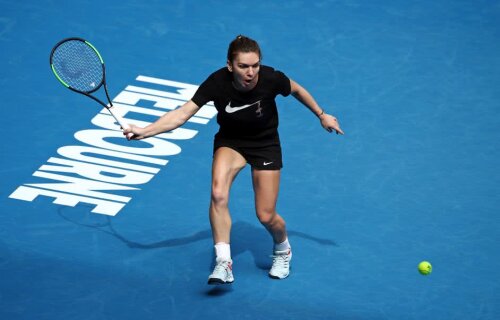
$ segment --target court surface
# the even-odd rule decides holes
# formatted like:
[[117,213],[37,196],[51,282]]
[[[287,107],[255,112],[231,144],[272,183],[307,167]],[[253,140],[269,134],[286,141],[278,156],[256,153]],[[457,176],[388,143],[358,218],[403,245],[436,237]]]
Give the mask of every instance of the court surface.
[[[497,319],[500,312],[500,181],[499,176],[500,104],[500,1],[138,1],[0,1],[0,109],[2,124],[0,203],[0,319],[373,319]],[[278,211],[285,217],[294,254],[291,277],[280,282],[268,278],[272,240],[255,218],[249,167],[239,175],[232,191],[230,204],[233,220],[232,244],[235,284],[223,288],[205,284],[212,267],[213,251],[208,218],[212,141],[217,125],[211,106],[181,130],[150,142],[124,142],[96,103],[61,86],[50,71],[48,60],[51,47],[64,37],[79,36],[91,41],[105,57],[110,96],[130,112],[124,116],[130,120],[153,121],[160,114],[182,103],[211,72],[224,65],[228,42],[241,33],[258,40],[264,53],[263,63],[275,67],[308,89],[324,109],[338,117],[346,136],[329,135],[310,112],[291,97],[278,99],[284,159]],[[421,260],[429,260],[435,268],[430,276],[421,276],[416,269]]]

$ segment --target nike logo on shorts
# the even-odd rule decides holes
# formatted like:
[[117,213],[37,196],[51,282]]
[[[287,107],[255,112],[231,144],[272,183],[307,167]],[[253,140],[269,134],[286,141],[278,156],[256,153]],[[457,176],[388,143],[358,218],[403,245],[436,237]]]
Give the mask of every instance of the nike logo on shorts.
[[231,107],[231,103],[230,101],[226,107],[225,106],[225,111],[228,113],[233,113],[250,107],[255,106],[259,107],[261,102],[260,100],[256,102],[251,104],[248,104],[236,107]]

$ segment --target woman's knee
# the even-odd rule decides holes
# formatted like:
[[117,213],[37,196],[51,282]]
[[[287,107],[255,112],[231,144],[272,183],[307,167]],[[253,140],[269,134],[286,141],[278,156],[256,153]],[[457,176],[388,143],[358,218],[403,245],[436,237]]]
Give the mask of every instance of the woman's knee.
[[276,222],[277,214],[274,209],[275,208],[268,208],[266,209],[257,209],[257,216],[261,224],[265,225],[266,226],[271,225]]
[[215,186],[212,187],[211,198],[212,204],[216,206],[227,206],[228,204],[228,200],[229,196],[228,192],[222,189]]

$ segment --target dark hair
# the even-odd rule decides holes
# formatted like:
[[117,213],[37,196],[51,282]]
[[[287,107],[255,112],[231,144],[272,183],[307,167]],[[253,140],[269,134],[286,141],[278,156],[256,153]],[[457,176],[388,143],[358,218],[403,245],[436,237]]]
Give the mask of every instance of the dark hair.
[[227,58],[231,63],[238,53],[242,52],[246,53],[251,52],[257,53],[260,59],[262,59],[261,51],[259,46],[257,42],[252,39],[242,35],[238,35],[230,44],[228,49]]

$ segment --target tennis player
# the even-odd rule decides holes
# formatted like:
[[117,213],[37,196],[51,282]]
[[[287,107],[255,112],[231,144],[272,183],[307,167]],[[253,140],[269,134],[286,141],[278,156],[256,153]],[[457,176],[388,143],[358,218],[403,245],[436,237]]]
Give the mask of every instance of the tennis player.
[[215,267],[208,279],[208,284],[225,284],[234,282],[230,244],[231,218],[228,208],[229,197],[231,185],[238,174],[248,163],[251,167],[251,173],[255,198],[256,216],[269,232],[274,242],[272,267],[269,272],[270,278],[283,279],[289,275],[292,253],[287,234],[285,221],[276,211],[282,163],[282,156],[278,129],[278,114],[275,99],[277,95],[287,96],[291,94],[317,116],[323,128],[330,132],[343,133],[336,118],[323,110],[307,90],[281,72],[261,64],[262,57],[260,48],[257,42],[241,34],[230,43],[227,55],[227,65],[211,74],[200,86],[190,101],[178,108],[167,113],[153,123],[143,128],[132,125],[124,131],[124,135],[132,133],[131,139],[139,140],[172,130],[181,126],[203,106],[212,100],[218,112],[217,121],[220,127],[214,139],[211,197],[209,215],[216,256]]

